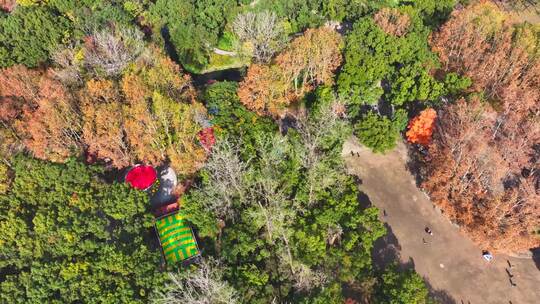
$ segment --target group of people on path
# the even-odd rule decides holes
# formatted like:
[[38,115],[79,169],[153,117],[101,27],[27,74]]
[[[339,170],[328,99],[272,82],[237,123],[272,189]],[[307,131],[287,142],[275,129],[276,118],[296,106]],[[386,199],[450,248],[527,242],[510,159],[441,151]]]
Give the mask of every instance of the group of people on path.
[[510,269],[514,268],[513,267],[513,266],[509,260],[507,260],[508,268],[505,268],[505,270],[508,276],[509,281],[512,287],[516,287],[517,286],[515,282],[513,280],[514,275],[511,273]]
[[[505,267],[505,270],[508,276],[509,281],[512,287],[516,287],[517,286],[513,279],[515,275],[511,273],[511,268],[512,270],[513,266],[509,260],[507,260],[508,268]],[[493,258],[492,254],[488,251],[483,249],[482,254],[483,258],[488,262],[492,260]],[[430,235],[428,236],[433,236],[433,232],[429,226],[425,226],[424,230],[426,234]],[[360,157],[359,152],[355,152],[351,151],[351,156],[356,156]],[[388,216],[387,212],[384,208],[382,211],[382,216],[387,217]],[[422,239],[423,244],[428,244],[428,242],[424,236]]]
[[[515,276],[512,272],[513,266],[509,260],[507,260],[508,268],[504,267],[508,277],[508,279],[512,287],[516,287],[517,285],[515,282]],[[488,251],[483,249],[482,254],[483,258],[487,261],[490,262],[493,258],[492,254]],[[430,236],[433,236],[433,232],[429,226],[425,226],[424,231],[424,232]],[[388,216],[387,212],[384,208],[382,211],[383,218]],[[428,245],[428,240],[427,242],[426,237],[422,237],[422,243]],[[355,152],[351,151],[351,156],[360,156],[358,152]],[[511,300],[509,303],[512,304]],[[441,266],[442,268],[442,263]]]

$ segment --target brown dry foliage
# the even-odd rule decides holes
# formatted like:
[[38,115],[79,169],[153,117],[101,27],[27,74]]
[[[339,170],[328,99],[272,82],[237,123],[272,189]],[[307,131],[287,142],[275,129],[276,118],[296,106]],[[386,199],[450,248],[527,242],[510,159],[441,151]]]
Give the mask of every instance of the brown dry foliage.
[[377,12],[374,16],[374,20],[377,25],[387,34],[396,36],[400,37],[406,34],[410,25],[410,17],[406,14],[401,12],[397,9],[393,8],[383,8]]
[[[462,100],[440,111],[433,142],[430,146],[427,161],[427,173],[423,187],[427,189],[435,203],[439,205],[450,218],[460,224],[476,243],[496,251],[504,251],[525,250],[540,245],[537,237],[530,234],[538,228],[539,205],[540,194],[534,185],[538,183],[538,175],[531,174],[526,177],[522,175],[522,168],[511,159],[505,158],[509,151],[516,148],[514,143],[509,148],[493,137],[497,125],[498,114],[488,105],[480,103],[476,98],[468,102]],[[524,162],[524,166],[530,170],[540,170],[538,164],[529,157]]]
[[438,53],[446,71],[458,72],[473,79],[473,91],[484,92],[490,103],[483,104],[475,98],[469,104],[462,100],[454,105],[448,106],[439,113],[439,122],[434,135],[434,142],[429,148],[429,158],[427,162],[427,175],[424,185],[435,202],[453,219],[459,223],[475,242],[493,250],[507,252],[523,251],[540,245],[540,238],[533,232],[538,231],[540,224],[540,109],[540,61],[513,41],[515,29],[508,18],[491,3],[483,2],[454,13],[452,17],[433,38],[432,47]]
[[474,81],[471,90],[485,92],[488,98],[500,101],[504,108],[514,108],[518,115],[531,111],[537,115],[540,108],[540,93],[538,89],[540,84],[540,62],[535,56],[531,56],[519,43],[514,43],[513,38],[515,31],[512,21],[491,2],[483,2],[453,13],[453,17],[433,37],[431,44],[434,51],[438,53],[441,62],[446,70],[458,72],[469,77]]

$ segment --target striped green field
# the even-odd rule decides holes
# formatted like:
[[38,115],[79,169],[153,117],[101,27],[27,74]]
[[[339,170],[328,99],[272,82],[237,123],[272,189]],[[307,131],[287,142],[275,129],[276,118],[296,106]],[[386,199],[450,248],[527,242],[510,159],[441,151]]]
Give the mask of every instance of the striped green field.
[[166,261],[169,263],[174,263],[188,259],[199,254],[196,241],[193,235],[192,229],[188,226],[183,217],[178,211],[176,213],[168,215],[157,220],[155,224]]

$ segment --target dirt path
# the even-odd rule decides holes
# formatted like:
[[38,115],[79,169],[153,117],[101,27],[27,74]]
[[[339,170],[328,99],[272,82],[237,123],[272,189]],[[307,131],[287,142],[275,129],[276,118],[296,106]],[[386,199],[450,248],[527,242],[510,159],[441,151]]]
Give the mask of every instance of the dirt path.
[[[384,155],[375,155],[352,139],[345,143],[343,152],[349,171],[361,179],[360,189],[369,196],[371,202],[381,210],[386,210],[387,216],[381,215],[381,220],[387,223],[397,239],[401,261],[406,262],[411,259],[417,272],[424,277],[434,290],[438,290],[444,303],[472,304],[483,303],[523,304],[528,303],[540,303],[540,270],[531,259],[520,259],[496,254],[491,262],[486,262],[481,255],[481,249],[477,247],[441,214],[435,209],[426,195],[417,188],[413,177],[406,169],[407,152],[404,144],[400,143],[395,150]],[[512,287],[505,269],[508,267],[507,260],[513,265],[510,271],[517,286]],[[433,236],[428,235],[423,231],[428,225],[433,232]],[[361,153],[359,157],[350,155],[350,150]],[[427,244],[423,244],[422,237],[426,240]]]

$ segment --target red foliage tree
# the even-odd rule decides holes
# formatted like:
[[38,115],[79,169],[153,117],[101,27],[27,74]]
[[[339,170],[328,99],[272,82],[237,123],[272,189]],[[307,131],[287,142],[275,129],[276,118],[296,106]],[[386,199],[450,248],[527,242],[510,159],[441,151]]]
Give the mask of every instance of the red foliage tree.
[[198,138],[202,146],[204,147],[206,151],[210,151],[215,143],[216,141],[214,133],[214,129],[211,127],[209,127],[202,130],[198,133]]
[[411,120],[408,125],[408,130],[406,133],[407,140],[411,143],[417,143],[426,147],[431,141],[434,126],[437,115],[436,111],[430,108],[425,110],[424,110],[417,116],[412,119]]

